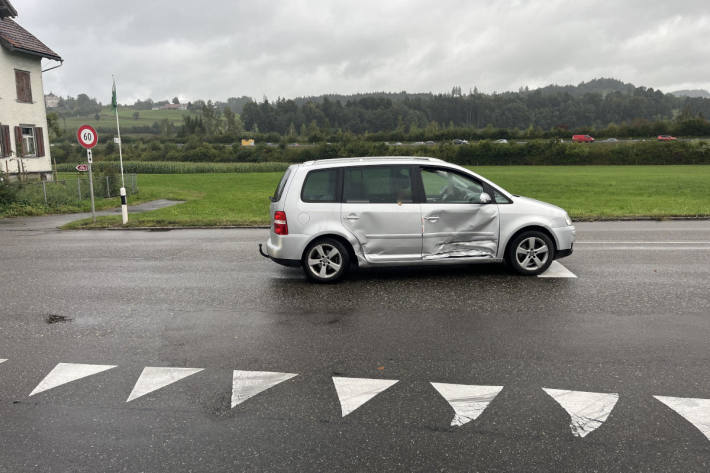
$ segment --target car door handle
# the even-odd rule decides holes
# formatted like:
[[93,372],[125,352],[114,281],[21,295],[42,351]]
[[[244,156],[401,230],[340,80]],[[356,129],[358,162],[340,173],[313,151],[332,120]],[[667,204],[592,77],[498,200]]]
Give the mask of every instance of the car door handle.
[[428,221],[434,222],[438,221],[440,217],[438,216],[428,216],[423,218]]
[[358,220],[360,217],[354,214],[351,214],[347,216],[346,219],[351,220]]

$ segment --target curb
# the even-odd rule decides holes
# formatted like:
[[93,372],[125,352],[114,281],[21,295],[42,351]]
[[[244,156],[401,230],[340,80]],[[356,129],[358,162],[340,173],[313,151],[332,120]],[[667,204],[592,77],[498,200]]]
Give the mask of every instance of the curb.
[[587,223],[592,222],[612,222],[617,221],[621,222],[644,221],[705,221],[710,220],[710,216],[676,216],[654,217],[646,217],[640,216],[638,217],[612,217],[590,218],[587,219],[583,218],[573,220],[573,224],[577,222],[583,222]]
[[102,231],[106,230],[111,231],[161,231],[184,230],[194,230],[201,229],[199,230],[222,229],[269,229],[271,226],[230,226],[226,225],[224,226],[169,226],[147,227],[128,227],[124,228],[120,227],[107,227],[99,228],[95,227],[91,228],[82,228],[62,229],[66,231],[93,231],[98,230]]
[[[198,229],[202,230],[217,229],[269,229],[270,225],[221,225],[219,226],[163,226],[141,227],[124,227],[78,228],[66,229],[66,231],[93,230],[124,231],[161,231],[184,230],[194,230]],[[665,221],[706,221],[710,220],[710,216],[693,217],[673,216],[671,217],[617,217],[584,219],[575,219],[573,223],[615,222],[654,221],[660,222]]]

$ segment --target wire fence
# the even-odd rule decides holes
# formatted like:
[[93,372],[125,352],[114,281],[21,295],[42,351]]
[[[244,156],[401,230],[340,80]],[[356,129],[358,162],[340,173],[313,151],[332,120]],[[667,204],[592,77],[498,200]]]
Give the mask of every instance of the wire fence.
[[[71,205],[90,200],[90,185],[88,176],[78,176],[74,178],[69,178],[52,181],[30,182],[16,183],[17,189],[16,200],[32,203],[43,203],[48,206],[65,205]],[[94,195],[96,199],[118,197],[120,194],[121,180],[120,176],[94,174],[93,179]],[[134,195],[138,193],[138,182],[136,174],[124,174],[127,195]]]

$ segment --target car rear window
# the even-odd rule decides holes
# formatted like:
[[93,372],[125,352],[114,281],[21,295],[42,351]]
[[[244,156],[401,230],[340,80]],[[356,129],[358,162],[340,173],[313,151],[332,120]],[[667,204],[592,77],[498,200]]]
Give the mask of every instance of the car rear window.
[[413,197],[410,168],[402,166],[358,166],[344,169],[343,201],[347,203],[413,203]]
[[291,173],[292,168],[290,166],[285,172],[276,189],[271,199],[274,203],[280,201],[282,195],[286,184]]
[[336,202],[337,198],[337,169],[327,169],[323,170],[318,170],[309,172],[303,185],[301,196],[301,200],[305,202]]

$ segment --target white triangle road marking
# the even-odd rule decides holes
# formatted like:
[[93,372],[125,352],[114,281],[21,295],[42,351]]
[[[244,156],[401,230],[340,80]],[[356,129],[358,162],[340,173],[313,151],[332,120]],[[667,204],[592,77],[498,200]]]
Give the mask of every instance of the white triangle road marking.
[[231,407],[233,408],[237,405],[242,403],[248,399],[270,388],[296,376],[298,374],[274,372],[252,371],[246,371],[234,370],[233,375],[233,385],[231,401]]
[[398,380],[375,379],[365,378],[332,377],[334,384],[341,406],[342,417],[346,416],[377,395],[398,382]]
[[617,393],[599,393],[553,389],[541,388],[571,415],[570,427],[574,436],[580,437],[584,437],[601,426],[606,420],[615,406],[619,396]]
[[560,263],[557,261],[553,261],[546,271],[538,275],[537,277],[542,278],[577,278],[577,276]]
[[126,402],[128,402],[155,391],[178,381],[203,370],[202,368],[159,367],[145,367],[135,385]]
[[75,363],[58,363],[33,390],[28,396],[32,396],[39,393],[59,386],[73,381],[99,373],[116,367],[116,365],[77,364]]
[[670,397],[660,396],[653,396],[658,400],[676,412],[696,427],[710,440],[710,399]]
[[500,392],[504,386],[491,386],[436,383],[431,384],[451,406],[454,410],[455,414],[451,422],[451,426],[461,426],[479,417],[490,403]]
[[2,363],[8,360],[6,359],[0,359],[0,363]]

